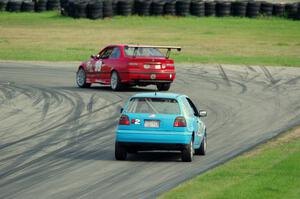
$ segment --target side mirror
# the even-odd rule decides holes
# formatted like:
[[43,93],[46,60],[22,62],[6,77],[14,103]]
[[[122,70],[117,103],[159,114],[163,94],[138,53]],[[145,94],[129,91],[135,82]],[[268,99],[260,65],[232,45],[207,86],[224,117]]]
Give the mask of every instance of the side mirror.
[[120,111],[120,113],[122,113],[124,109],[125,108],[121,108]]
[[203,110],[199,110],[199,117],[206,117],[207,116],[207,112]]

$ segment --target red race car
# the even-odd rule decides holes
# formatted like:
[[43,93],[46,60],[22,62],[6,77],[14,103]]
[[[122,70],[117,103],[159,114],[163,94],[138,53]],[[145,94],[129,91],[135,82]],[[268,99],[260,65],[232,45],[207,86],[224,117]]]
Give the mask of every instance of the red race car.
[[[85,88],[86,87],[90,87],[92,83],[98,83],[106,85],[110,85],[113,90],[119,90],[127,86],[139,86],[156,85],[159,91],[168,91],[175,77],[174,60],[169,59],[170,51],[173,49],[180,51],[182,47],[170,46],[157,46],[135,45],[110,45],[103,49],[96,55],[92,55],[90,60],[82,63],[79,67],[76,76],[76,81],[79,87]],[[166,50],[165,56],[159,49]]]

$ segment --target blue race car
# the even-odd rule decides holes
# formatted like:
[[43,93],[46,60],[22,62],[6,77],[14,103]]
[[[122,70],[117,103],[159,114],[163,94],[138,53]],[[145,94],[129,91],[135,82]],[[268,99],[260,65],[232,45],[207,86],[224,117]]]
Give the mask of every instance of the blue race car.
[[141,93],[135,95],[130,98],[123,109],[121,109],[121,115],[116,133],[115,152],[115,158],[118,160],[125,160],[127,157],[127,153],[135,153],[139,151],[158,150],[170,150],[181,151],[182,161],[187,162],[191,162],[194,154],[197,155],[205,155],[207,144],[206,127],[200,118],[207,115],[207,111],[198,111],[194,104],[188,96],[174,93]]

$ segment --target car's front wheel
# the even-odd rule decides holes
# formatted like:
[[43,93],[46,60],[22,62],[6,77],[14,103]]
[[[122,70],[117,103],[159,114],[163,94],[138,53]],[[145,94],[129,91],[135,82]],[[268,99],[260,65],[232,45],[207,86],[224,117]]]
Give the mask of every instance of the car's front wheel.
[[86,80],[86,74],[83,68],[81,68],[77,71],[76,76],[76,81],[77,85],[81,88],[87,88],[91,86],[91,83],[87,83]]
[[116,142],[115,145],[115,159],[118,160],[126,160],[127,156],[127,152],[126,148],[121,145],[120,143]]
[[183,163],[184,162],[191,162],[193,158],[194,151],[193,146],[193,142],[191,139],[191,141],[188,145],[187,144],[184,148],[181,153]]
[[171,83],[158,83],[157,85],[157,89],[160,91],[168,91],[170,89]]
[[122,86],[120,80],[118,73],[115,71],[114,70],[111,74],[111,86],[112,90],[116,91],[120,90]]

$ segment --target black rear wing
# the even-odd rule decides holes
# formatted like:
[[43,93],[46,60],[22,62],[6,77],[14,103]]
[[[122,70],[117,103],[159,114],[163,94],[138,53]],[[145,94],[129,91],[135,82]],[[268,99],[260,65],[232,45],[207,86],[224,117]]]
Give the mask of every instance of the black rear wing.
[[181,51],[181,47],[179,46],[156,46],[152,45],[154,46],[150,45],[125,45],[125,48],[134,48],[135,50],[134,56],[135,55],[138,48],[154,48],[163,49],[167,49],[166,58],[169,58],[170,52],[172,49],[176,49],[177,51]]

